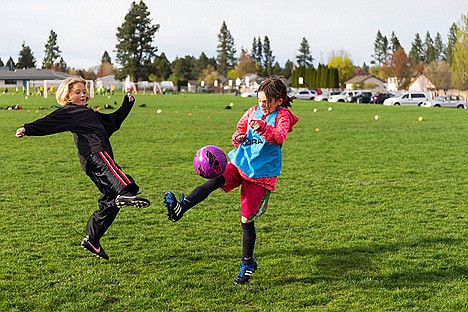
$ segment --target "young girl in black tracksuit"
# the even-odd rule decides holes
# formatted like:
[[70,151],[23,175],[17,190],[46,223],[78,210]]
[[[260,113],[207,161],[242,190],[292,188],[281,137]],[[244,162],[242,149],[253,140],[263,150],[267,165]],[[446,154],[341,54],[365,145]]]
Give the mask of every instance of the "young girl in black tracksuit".
[[119,166],[115,163],[112,149],[109,138],[114,132],[118,130],[134,105],[134,97],[130,94],[126,95],[121,107],[111,114],[103,114],[86,107],[89,97],[86,87],[86,81],[80,77],[70,77],[63,81],[57,90],[56,96],[57,102],[63,106],[48,115],[31,123],[27,123],[16,131],[16,135],[19,139],[24,136],[43,136],[68,131],[72,131],[81,165],[84,170],[101,192],[101,196],[98,201],[99,210],[95,211],[88,220],[85,231],[87,235],[81,242],[82,246],[97,256],[105,259],[109,259],[100,244],[100,239],[115,219],[120,209],[125,206],[131,206],[143,208],[151,205],[147,199],[136,196],[140,189],[130,175],[124,174]]

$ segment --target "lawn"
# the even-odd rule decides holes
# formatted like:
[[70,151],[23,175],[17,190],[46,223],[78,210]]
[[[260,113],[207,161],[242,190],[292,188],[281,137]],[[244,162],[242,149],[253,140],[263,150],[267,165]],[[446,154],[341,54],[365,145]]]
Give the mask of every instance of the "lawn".
[[[467,188],[468,112],[464,110],[295,101],[292,109],[301,119],[284,144],[283,169],[266,214],[256,222],[257,242],[255,253],[259,266],[248,285],[233,286],[232,281],[238,271],[241,251],[241,235],[238,189],[229,194],[216,192],[176,223],[168,222],[162,199],[164,192],[186,193],[205,180],[195,174],[192,165],[194,153],[203,145],[216,145],[229,152],[232,131],[245,109],[255,104],[255,99],[223,95],[136,95],[137,103],[120,130],[111,138],[116,160],[126,172],[133,176],[153,205],[144,210],[124,208],[101,242],[110,257],[109,261],[97,259],[79,245],[87,218],[97,207],[98,191],[81,169],[71,134],[65,133],[44,137],[14,138],[16,128],[53,110],[54,100],[32,96],[27,99],[18,95],[0,95],[0,106],[20,104],[24,110],[0,110],[1,149],[0,212],[0,311],[9,311],[374,311],[445,311],[468,310],[468,219]],[[89,102],[91,106],[121,103],[121,94],[110,97],[96,97]]]

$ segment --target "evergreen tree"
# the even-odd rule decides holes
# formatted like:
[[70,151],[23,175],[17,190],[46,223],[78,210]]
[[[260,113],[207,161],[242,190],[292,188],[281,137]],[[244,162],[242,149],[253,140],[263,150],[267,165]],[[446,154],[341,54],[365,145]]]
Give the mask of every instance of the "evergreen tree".
[[150,17],[150,13],[145,3],[141,0],[138,4],[133,1],[128,12],[125,16],[124,21],[121,26],[117,28],[116,58],[122,67],[118,75],[121,79],[128,75],[132,77],[133,81],[147,80],[152,69],[151,66],[157,51],[157,47],[153,46],[153,40],[154,36],[159,29],[159,24],[152,24]]
[[57,34],[52,30],[51,29],[48,39],[47,43],[45,45],[45,51],[44,49],[45,56],[43,60],[42,67],[44,69],[50,69],[54,68],[55,62],[59,59],[61,52],[58,46],[57,41]]
[[313,59],[312,55],[310,51],[310,47],[308,41],[304,36],[300,44],[299,53],[296,57],[296,60],[299,66],[309,67],[312,66]]
[[444,44],[442,40],[441,34],[438,31],[437,33],[434,42],[434,46],[437,57],[437,60],[442,61],[446,61],[445,50],[446,49]]
[[171,64],[164,53],[161,53],[161,55],[156,57],[153,64],[153,75],[151,75],[150,80],[153,81],[163,81],[169,79],[170,76],[172,72],[171,68]]
[[112,62],[111,58],[106,50],[105,50],[101,58],[101,64],[108,63],[112,65]]
[[390,41],[391,43],[391,52],[392,52],[398,49],[402,48],[402,47],[399,40],[396,36],[393,30],[392,32]]
[[277,60],[273,66],[272,71],[272,75],[279,76],[283,76],[283,68],[282,70],[281,66]]
[[1,59],[0,57],[0,67],[4,67],[5,65]]
[[426,34],[426,35],[423,47],[424,51],[424,59],[426,64],[428,64],[438,59],[437,51],[436,50],[434,46],[434,42],[430,35],[429,30]]
[[266,36],[264,37],[263,48],[263,58],[264,76],[271,76],[273,73],[273,66],[275,59],[275,58],[271,49],[270,44],[269,38]]
[[193,74],[196,62],[196,61],[195,57],[188,55],[184,56],[186,57],[181,58],[177,57],[172,63],[171,65],[173,74],[177,75],[181,81],[186,82],[189,80],[193,80],[197,78]]
[[380,31],[378,31],[376,37],[374,44],[374,53],[373,55],[374,63],[378,65],[379,66],[384,63],[389,49],[388,45],[388,41],[387,37],[382,35]]
[[16,69],[16,65],[12,58],[13,57],[10,57],[7,62],[5,66],[10,70],[13,71]]
[[262,61],[262,45],[260,37],[258,37],[258,42],[256,37],[254,37],[252,45],[252,57],[256,63],[257,65],[261,65]]
[[422,41],[418,32],[415,36],[414,42],[412,43],[412,47],[410,51],[409,56],[411,60],[411,63],[416,66],[420,63],[425,61],[424,56],[424,50]]
[[290,60],[288,59],[285,64],[284,67],[282,75],[287,79],[289,79],[292,75],[294,68],[294,63]]
[[26,68],[35,68],[36,66],[36,61],[33,55],[29,46],[26,46],[24,40],[22,44],[22,49],[19,54],[19,58],[16,67],[21,69]]
[[445,56],[448,63],[451,65],[452,63],[453,50],[457,39],[457,34],[458,28],[456,24],[454,23],[453,23],[449,30],[448,39],[446,48],[445,52]]
[[58,63],[54,67],[55,69],[61,72],[67,72],[68,67],[66,63],[63,58],[64,57],[60,57],[60,59]]
[[452,85],[460,90],[468,90],[468,14],[462,16],[457,32],[457,39],[453,49],[451,69],[452,71]]
[[218,35],[218,42],[217,51],[218,71],[219,73],[226,76],[231,69],[233,69],[236,64],[235,54],[236,50],[234,43],[234,39],[231,34],[226,25],[225,21],[223,21],[220,31]]

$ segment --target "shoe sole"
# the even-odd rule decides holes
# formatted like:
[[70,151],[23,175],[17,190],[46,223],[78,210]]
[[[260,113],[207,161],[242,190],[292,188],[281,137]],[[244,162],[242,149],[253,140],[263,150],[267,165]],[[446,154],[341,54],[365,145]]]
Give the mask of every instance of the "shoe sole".
[[150,206],[150,202],[149,201],[141,200],[129,200],[125,201],[121,201],[117,202],[116,203],[117,208],[121,208],[131,206],[131,207],[142,208],[146,208]]

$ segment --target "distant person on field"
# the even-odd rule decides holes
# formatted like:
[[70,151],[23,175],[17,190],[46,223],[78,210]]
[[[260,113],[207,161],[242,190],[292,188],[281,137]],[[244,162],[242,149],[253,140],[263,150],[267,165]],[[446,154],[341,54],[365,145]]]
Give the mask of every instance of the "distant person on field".
[[271,190],[273,191],[282,166],[282,146],[288,132],[292,131],[294,125],[298,122],[298,118],[287,108],[291,106],[292,99],[287,95],[286,86],[281,77],[270,77],[261,84],[258,90],[258,104],[247,110],[237,124],[237,128],[232,137],[232,143],[235,149],[229,153],[230,160],[224,173],[219,177],[208,180],[203,184],[197,187],[189,194],[178,201],[172,192],[166,192],[164,202],[168,212],[168,218],[175,223],[192,207],[203,201],[214,191],[220,188],[228,192],[240,186],[241,212],[241,224],[243,233],[242,248],[242,256],[239,273],[234,280],[235,285],[248,283],[251,275],[257,270],[257,263],[253,256],[256,236],[254,220],[264,214],[267,208]]
[[112,148],[109,139],[112,134],[119,129],[122,123],[128,115],[134,104],[134,97],[130,94],[125,95],[121,108],[110,114],[104,114],[96,112],[87,106],[89,95],[86,85],[86,81],[80,77],[69,77],[63,81],[56,91],[56,100],[62,107],[46,116],[31,123],[27,123],[16,131],[16,135],[19,139],[24,136],[43,136],[68,131],[72,131],[82,168],[95,184],[101,193],[98,203],[99,209],[92,214],[88,221],[85,231],[87,235],[81,242],[81,246],[101,258],[108,260],[108,256],[100,245],[100,240],[115,219],[120,209],[126,206],[132,206],[142,208],[147,207],[151,204],[147,199],[136,196],[140,189],[130,175],[124,174],[121,169],[115,162]]

